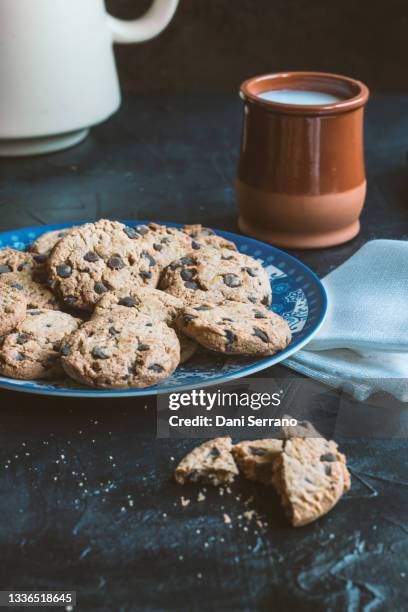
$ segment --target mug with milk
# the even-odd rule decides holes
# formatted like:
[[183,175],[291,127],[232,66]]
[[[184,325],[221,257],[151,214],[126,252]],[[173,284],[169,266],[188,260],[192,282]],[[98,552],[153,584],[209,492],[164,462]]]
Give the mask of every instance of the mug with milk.
[[161,32],[171,21],[179,0],[155,0],[146,14],[136,21],[122,21],[107,14],[103,0],[0,0],[0,155],[13,156],[51,152],[76,144],[87,135],[91,126],[109,117],[120,106],[120,93],[112,47],[113,43],[134,43],[149,40]]
[[369,92],[364,84],[351,78],[333,74],[310,72],[291,72],[265,75],[247,80],[242,84],[240,93],[244,103],[244,116],[240,155],[236,185],[240,229],[245,233],[272,244],[293,248],[315,248],[331,246],[345,242],[356,236],[360,227],[359,217],[365,200],[366,188],[363,142],[363,115]]

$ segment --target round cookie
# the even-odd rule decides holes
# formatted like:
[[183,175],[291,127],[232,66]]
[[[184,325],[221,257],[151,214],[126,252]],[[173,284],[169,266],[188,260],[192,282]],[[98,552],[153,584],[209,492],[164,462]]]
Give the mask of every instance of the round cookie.
[[232,242],[216,234],[212,229],[204,227],[200,224],[196,224],[192,225],[185,225],[182,231],[184,232],[192,238],[192,250],[199,250],[204,246],[208,246],[216,248],[224,248],[237,251],[236,245]]
[[227,301],[223,303],[217,304],[207,302],[185,308],[176,320],[177,328],[206,348],[218,352],[233,354],[269,356],[287,347],[291,339],[291,333],[287,323],[283,318],[262,306],[239,302]]
[[25,318],[27,307],[27,301],[23,293],[17,289],[16,289],[6,285],[0,288],[0,336],[9,333],[19,322]]
[[12,378],[28,380],[33,379],[54,379],[60,377],[63,373],[60,361],[60,345],[66,336],[79,327],[80,321],[68,314],[57,311],[47,310],[28,310],[26,318],[18,324],[14,332],[9,334],[5,337],[0,350],[0,370],[1,374]]
[[191,252],[170,264],[162,274],[159,288],[182,299],[186,303],[196,302],[204,300],[218,301],[222,299],[256,303],[267,305],[271,303],[272,293],[268,276],[260,263],[251,257],[228,249],[206,248],[197,253]]
[[174,330],[161,321],[153,321],[147,316],[131,317],[107,314],[97,317],[86,323],[68,338],[62,350],[62,364],[68,376],[81,383],[102,389],[144,388],[158,383],[172,374],[180,361],[180,345]]
[[157,260],[161,269],[162,269],[191,249],[191,238],[181,230],[154,223],[147,225],[140,225],[128,228],[128,235],[138,242],[140,248],[146,251]]
[[109,312],[113,314],[121,314],[125,316],[143,314],[152,318],[164,321],[168,324],[172,325],[177,315],[183,306],[183,302],[176,297],[159,290],[149,287],[138,287],[131,289],[126,288],[105,295],[96,305],[93,316],[96,317],[105,314]]
[[51,290],[43,284],[33,280],[32,270],[26,266],[21,271],[0,275],[0,293],[7,287],[17,290],[26,301],[28,309],[43,309],[58,310],[58,302]]
[[102,219],[96,223],[86,224],[71,231],[57,243],[48,259],[49,276],[51,281],[66,305],[85,310],[91,310],[104,294],[124,287],[140,285],[157,285],[160,269],[157,260],[139,246],[137,241],[129,236],[129,228],[121,223]]

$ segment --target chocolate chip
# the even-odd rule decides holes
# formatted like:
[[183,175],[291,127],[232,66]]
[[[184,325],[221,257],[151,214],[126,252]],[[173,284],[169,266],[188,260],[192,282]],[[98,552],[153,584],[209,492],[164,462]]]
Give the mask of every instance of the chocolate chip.
[[67,232],[66,231],[62,231],[58,233],[57,236],[59,238],[61,238],[65,236]]
[[28,334],[24,333],[19,333],[17,336],[16,340],[17,344],[22,345],[28,342],[30,338],[30,337]]
[[95,283],[94,287],[94,291],[99,295],[100,295],[108,291],[108,288],[101,282],[99,281]]
[[152,273],[149,271],[141,271],[139,274],[140,277],[144,279],[151,279],[152,277]]
[[0,265],[0,274],[8,273],[12,272],[12,268],[10,266],[6,265]]
[[201,244],[196,241],[193,240],[191,245],[194,250],[198,250],[201,249]]
[[265,319],[267,318],[265,314],[258,310],[255,310],[254,313],[256,319]]
[[325,473],[327,476],[331,476],[332,474],[332,469],[330,465],[326,465],[326,463],[324,467]]
[[233,319],[227,317],[223,317],[222,320],[223,321],[229,322],[233,322]]
[[257,456],[262,456],[266,454],[267,452],[267,450],[263,448],[255,447],[250,446],[249,449],[251,454]]
[[47,255],[41,254],[37,254],[36,256],[35,254],[33,258],[36,263],[40,264],[44,264],[47,260]]
[[131,239],[135,239],[139,237],[139,235],[134,228],[126,226],[123,230],[126,235]]
[[110,327],[109,327],[108,331],[110,335],[114,336],[118,334],[119,333],[118,330],[117,330],[112,326]]
[[57,303],[57,302],[56,298],[52,298],[48,300],[47,303],[47,304],[52,305],[56,305]]
[[337,461],[337,460],[336,456],[332,453],[325,453],[320,456],[320,460],[322,461],[333,462]]
[[107,263],[108,267],[114,270],[119,270],[124,268],[125,264],[123,260],[120,256],[112,256],[108,259]]
[[57,275],[62,278],[68,278],[71,276],[72,272],[72,267],[67,264],[61,264],[56,267],[56,269]]
[[150,346],[146,344],[142,343],[139,343],[137,349],[138,350],[144,352],[144,351],[148,351],[150,348]]
[[242,285],[240,278],[235,274],[230,274],[232,273],[228,274],[225,274],[223,277],[224,284],[231,288],[236,288]]
[[75,296],[71,295],[70,296],[66,296],[64,299],[65,304],[69,306],[74,306],[78,300],[79,299]]
[[19,352],[15,354],[15,360],[20,362],[25,360],[26,358],[25,354],[20,352]]
[[31,316],[39,316],[41,314],[40,311],[36,310],[27,311],[29,312],[27,313]]
[[158,252],[162,251],[163,247],[162,245],[158,243],[154,243],[153,245],[153,249]]
[[226,351],[231,350],[232,346],[233,342],[234,343],[236,336],[231,330],[225,329],[224,331],[226,338]]
[[158,373],[162,372],[164,368],[161,365],[157,364],[151,364],[148,369],[154,372]]
[[126,296],[126,297],[119,299],[118,304],[119,305],[127,307],[133,307],[137,306],[140,302],[134,298],[130,296]]
[[270,301],[270,299],[268,295],[265,295],[261,301],[262,304],[266,306],[269,305]]
[[24,289],[23,285],[19,283],[13,283],[9,286],[11,287],[21,291],[22,290]]
[[148,233],[149,229],[146,225],[139,225],[134,228],[137,233],[143,236],[144,235]]
[[99,260],[99,256],[93,251],[89,251],[84,255],[83,259],[88,262],[95,262]]
[[185,314],[183,317],[184,322],[187,324],[195,319],[196,319],[199,317],[194,315],[189,314]]
[[181,266],[181,264],[179,262],[175,261],[176,262],[172,262],[169,266],[169,268],[173,271],[177,269],[177,268]]
[[256,298],[252,296],[248,296],[248,299],[250,302],[255,304],[257,301],[257,299]]
[[102,348],[98,347],[94,347],[92,351],[92,355],[94,358],[101,359],[108,359],[109,357],[109,355],[104,352]]
[[180,273],[181,278],[186,281],[189,281],[193,279],[193,272],[183,267]]
[[205,305],[201,305],[201,306],[194,307],[194,310],[201,311],[207,311],[211,309],[209,306]]
[[192,258],[185,256],[183,257],[181,257],[180,260],[181,263],[186,266],[194,265],[195,263],[195,262]]
[[246,267],[242,269],[247,272],[251,277],[256,277],[258,273],[256,269],[254,268]]
[[221,456],[221,453],[218,448],[214,447],[212,447],[208,454],[208,456],[214,459],[219,458],[217,457]]
[[199,285],[194,281],[188,281],[184,283],[184,284],[186,288],[194,290],[198,290],[199,289]]
[[200,478],[200,474],[198,470],[191,470],[188,476],[189,481],[193,482],[197,482]]
[[152,323],[146,323],[145,326],[148,327],[152,327]]
[[268,343],[269,339],[268,335],[262,330],[257,327],[255,327],[253,328],[254,332],[253,335],[261,339],[263,342]]
[[61,347],[60,351],[62,356],[68,356],[70,354],[70,350],[72,350],[66,345],[65,345]]
[[145,252],[143,252],[142,255],[148,260],[150,268],[156,265],[156,261],[149,253]]

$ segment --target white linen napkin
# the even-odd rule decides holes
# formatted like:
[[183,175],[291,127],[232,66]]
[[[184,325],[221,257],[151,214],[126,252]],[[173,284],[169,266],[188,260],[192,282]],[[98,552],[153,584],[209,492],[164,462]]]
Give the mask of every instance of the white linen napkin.
[[345,263],[325,277],[323,283],[328,295],[328,313],[323,327],[305,349],[300,351],[284,362],[287,367],[333,386],[347,390],[360,400],[367,399],[374,391],[385,390],[402,401],[408,401],[408,241],[374,240],[365,245]]

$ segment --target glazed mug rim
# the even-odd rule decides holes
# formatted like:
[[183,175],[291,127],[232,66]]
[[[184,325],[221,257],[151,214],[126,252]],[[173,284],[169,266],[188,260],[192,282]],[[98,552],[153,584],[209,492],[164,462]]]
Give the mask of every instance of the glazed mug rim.
[[[357,109],[365,105],[368,100],[370,93],[368,87],[361,81],[340,74],[314,71],[288,71],[284,72],[268,73],[252,77],[244,81],[240,87],[240,97],[244,100],[262,107],[266,110],[292,114],[307,114],[315,115],[336,114]],[[329,104],[307,105],[277,102],[261,98],[258,93],[275,89],[291,89],[290,84],[298,83],[298,89],[308,89],[303,86],[308,83],[319,91],[341,95],[342,99]]]

